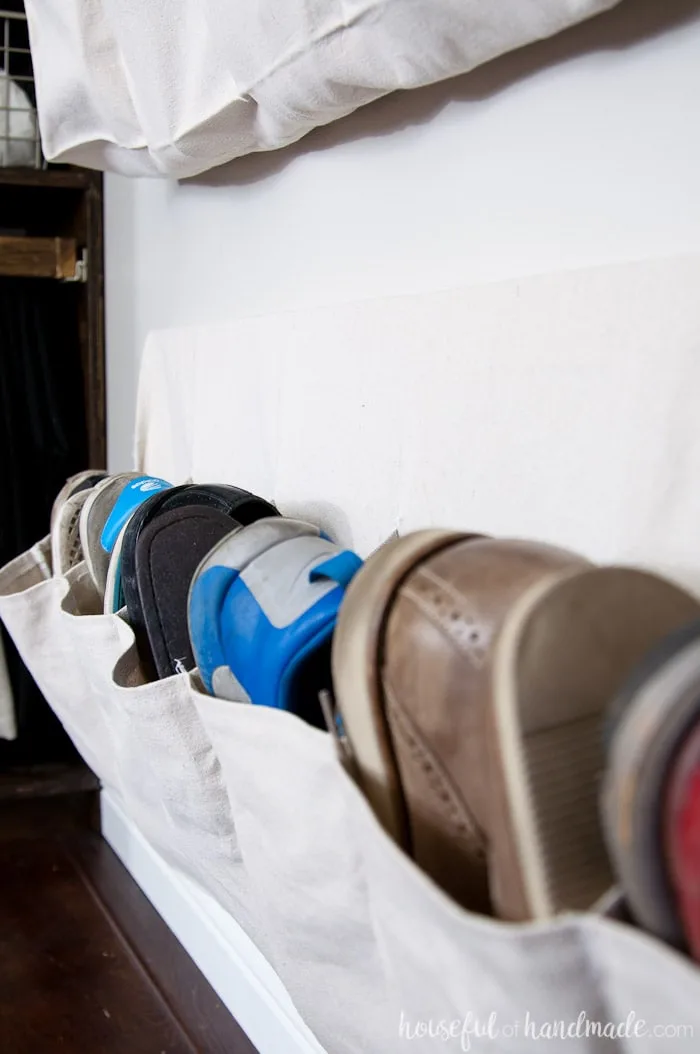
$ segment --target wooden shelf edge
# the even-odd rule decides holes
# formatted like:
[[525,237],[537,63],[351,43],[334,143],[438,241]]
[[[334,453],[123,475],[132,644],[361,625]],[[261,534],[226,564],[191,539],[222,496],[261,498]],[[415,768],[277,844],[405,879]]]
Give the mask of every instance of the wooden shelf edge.
[[18,168],[0,168],[0,185],[16,185],[40,187],[49,187],[69,189],[86,189],[100,174],[85,169],[77,168],[50,168],[44,169]]
[[0,277],[34,277],[64,279],[72,279],[76,277],[77,246],[75,238],[15,236],[2,235],[0,239]]
[[69,765],[49,764],[14,768],[0,773],[0,802],[17,802],[33,799],[98,791],[100,784],[96,776],[84,765]]

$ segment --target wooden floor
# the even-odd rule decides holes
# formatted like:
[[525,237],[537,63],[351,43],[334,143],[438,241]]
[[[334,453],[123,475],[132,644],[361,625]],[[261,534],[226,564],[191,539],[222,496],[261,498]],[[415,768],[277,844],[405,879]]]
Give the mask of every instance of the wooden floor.
[[36,794],[27,778],[23,794],[7,794],[8,783],[0,778],[0,1051],[9,1054],[256,1054],[252,1045],[99,834],[90,828],[90,814],[95,808],[94,787],[69,787],[69,793]]

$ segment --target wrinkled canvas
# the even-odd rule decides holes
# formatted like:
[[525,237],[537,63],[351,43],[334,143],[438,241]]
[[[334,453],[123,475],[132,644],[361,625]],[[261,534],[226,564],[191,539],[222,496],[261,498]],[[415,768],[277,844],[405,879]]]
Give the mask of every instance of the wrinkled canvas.
[[27,0],[42,145],[48,159],[136,175],[188,177],[251,152],[277,149],[391,91],[412,88],[461,74],[503,53],[548,36],[615,5],[617,0],[390,0],[284,0],[148,0]]
[[[0,571],[0,614],[26,662],[88,763],[120,796],[128,813],[166,860],[200,882],[247,930],[278,972],[300,1012],[329,1054],[400,1054],[460,1050],[523,1054],[540,1042],[581,1054],[652,1054],[671,1045],[682,1054],[696,1050],[700,1026],[700,976],[695,966],[654,940],[622,924],[598,916],[570,916],[540,925],[508,925],[473,915],[456,906],[390,842],[338,761],[329,737],[284,712],[208,698],[200,693],[196,674],[183,674],[145,685],[136,662],[133,633],[118,615],[96,615],[83,564],[63,578],[51,578],[46,540]],[[568,1038],[546,1038],[552,1028],[569,1028]],[[614,1039],[600,1031],[606,1027],[619,1030]]]

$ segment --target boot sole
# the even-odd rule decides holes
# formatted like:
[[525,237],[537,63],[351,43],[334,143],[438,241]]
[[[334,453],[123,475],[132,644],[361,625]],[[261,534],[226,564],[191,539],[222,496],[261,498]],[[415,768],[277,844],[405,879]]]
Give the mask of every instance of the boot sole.
[[700,604],[676,585],[643,571],[611,567],[579,570],[544,580],[526,593],[510,610],[495,648],[491,718],[498,761],[494,776],[501,780],[513,837],[528,918],[545,919],[565,910],[587,910],[603,896],[613,881],[599,813],[599,796],[606,759],[603,730],[606,711],[637,661],[666,634],[699,615]]

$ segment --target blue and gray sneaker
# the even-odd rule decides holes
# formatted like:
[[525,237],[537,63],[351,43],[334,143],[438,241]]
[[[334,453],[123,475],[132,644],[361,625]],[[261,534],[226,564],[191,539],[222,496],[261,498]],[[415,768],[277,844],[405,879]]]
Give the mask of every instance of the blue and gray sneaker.
[[280,517],[264,519],[231,532],[204,558],[191,582],[188,605],[189,630],[193,652],[206,690],[217,696],[287,710],[317,726],[324,727],[318,693],[331,688],[330,653],[333,630],[346,587],[363,562],[355,553],[339,547],[312,524]]
[[158,477],[140,476],[129,481],[120,491],[104,523],[100,536],[100,546],[107,558],[107,571],[104,586],[104,614],[117,613],[124,605],[124,596],[121,581],[121,548],[124,536],[124,529],[138,508],[144,504],[155,493],[173,489],[172,484]]
[[112,550],[121,529],[137,506],[144,501],[154,492],[170,487],[169,483],[159,478],[129,473],[122,473],[110,476],[99,482],[90,492],[81,510],[79,525],[80,542],[88,570],[100,597],[104,597]]

